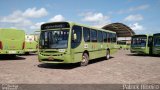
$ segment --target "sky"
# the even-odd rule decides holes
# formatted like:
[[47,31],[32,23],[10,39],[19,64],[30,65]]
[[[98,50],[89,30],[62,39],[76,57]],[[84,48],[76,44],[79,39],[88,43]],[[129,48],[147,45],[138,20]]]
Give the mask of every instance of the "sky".
[[105,25],[118,22],[124,24],[128,26],[135,31],[136,34],[147,34],[160,33],[160,0],[0,0],[1,1],[0,6],[0,28],[14,28],[24,30],[27,34],[31,34],[35,31],[40,29],[40,25],[47,22],[69,21],[87,25],[96,27],[100,28],[104,26]]

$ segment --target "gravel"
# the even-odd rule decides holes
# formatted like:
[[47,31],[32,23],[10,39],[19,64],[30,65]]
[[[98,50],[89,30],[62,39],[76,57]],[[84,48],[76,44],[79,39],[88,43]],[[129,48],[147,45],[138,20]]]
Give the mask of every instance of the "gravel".
[[142,56],[130,53],[129,50],[119,50],[118,52],[113,55],[111,59],[107,60],[104,59],[106,58],[102,58],[90,61],[90,65],[83,67],[81,67],[77,64],[43,64],[38,62],[38,59],[36,54],[27,55],[22,56],[18,56],[15,58],[11,58],[5,57],[1,58],[0,63],[0,83],[21,84],[129,84],[127,83],[137,84],[144,83],[142,84],[155,83],[160,84],[160,57],[146,56],[144,55]]

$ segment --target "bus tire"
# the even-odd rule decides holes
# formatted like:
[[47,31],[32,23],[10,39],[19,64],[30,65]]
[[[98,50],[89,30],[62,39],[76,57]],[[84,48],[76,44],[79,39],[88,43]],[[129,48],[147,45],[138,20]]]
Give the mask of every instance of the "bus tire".
[[108,50],[106,50],[106,58],[107,60],[110,59],[110,51]]
[[84,53],[82,56],[82,61],[80,63],[81,66],[87,66],[89,61],[89,57],[87,53]]

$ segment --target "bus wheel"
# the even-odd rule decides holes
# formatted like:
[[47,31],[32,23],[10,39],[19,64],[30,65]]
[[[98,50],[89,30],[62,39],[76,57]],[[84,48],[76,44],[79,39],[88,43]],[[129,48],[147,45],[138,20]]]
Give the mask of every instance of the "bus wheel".
[[110,57],[110,51],[108,49],[106,52],[106,59],[108,60]]
[[80,63],[81,66],[87,66],[89,61],[89,57],[87,53],[84,53],[82,57],[82,61]]

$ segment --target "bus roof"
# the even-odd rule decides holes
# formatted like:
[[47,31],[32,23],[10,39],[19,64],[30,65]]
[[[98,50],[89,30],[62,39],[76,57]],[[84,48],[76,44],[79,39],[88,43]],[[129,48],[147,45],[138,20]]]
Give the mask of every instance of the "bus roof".
[[149,37],[147,36],[154,36],[151,34],[137,34],[139,35],[134,35],[131,37],[136,37],[145,36]]
[[99,28],[97,28],[95,27],[82,24],[80,24],[73,22],[47,22],[49,23],[45,23],[41,25],[47,24],[58,23],[69,23],[71,26],[76,25],[84,27],[98,30],[105,31],[113,33],[117,33],[112,31]]
[[0,28],[0,31],[5,30],[15,30],[19,31],[23,31],[25,30],[21,30],[10,28]]
[[154,36],[160,36],[160,33],[155,33]]

